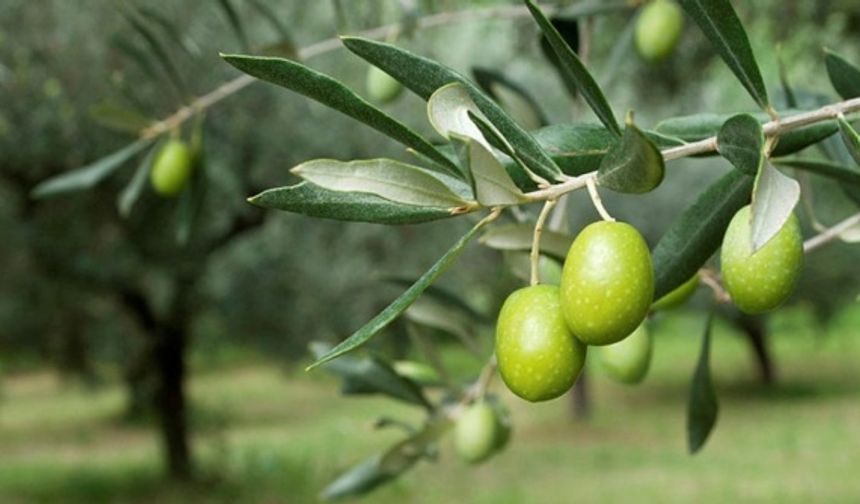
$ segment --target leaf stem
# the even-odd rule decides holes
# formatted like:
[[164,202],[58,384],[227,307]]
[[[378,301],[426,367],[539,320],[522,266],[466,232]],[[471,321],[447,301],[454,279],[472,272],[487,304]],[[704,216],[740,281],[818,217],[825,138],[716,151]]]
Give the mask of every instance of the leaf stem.
[[803,245],[804,252],[810,252],[835,239],[843,232],[860,223],[860,213],[856,213],[833,226],[824,230],[817,235],[806,240]]
[[558,200],[553,199],[546,201],[537,219],[534,230],[530,260],[531,267],[530,276],[530,285],[533,286],[540,284],[539,271],[540,249],[540,239],[547,219]]
[[615,220],[608,212],[604,206],[601,198],[597,189],[596,177],[591,177],[586,180],[586,186],[593,204],[603,220],[610,222],[615,222]]

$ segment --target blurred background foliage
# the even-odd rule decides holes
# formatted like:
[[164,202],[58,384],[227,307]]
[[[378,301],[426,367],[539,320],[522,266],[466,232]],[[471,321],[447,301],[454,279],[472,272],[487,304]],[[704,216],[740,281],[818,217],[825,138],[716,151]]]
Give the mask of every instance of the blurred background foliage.
[[[133,138],[102,126],[90,112],[111,103],[138,109],[150,119],[164,118],[177,108],[176,94],[137,33],[131,29],[114,2],[4,0],[0,8],[0,363],[5,374],[52,367],[93,384],[112,380],[133,362],[144,341],[133,316],[114,294],[130,282],[154,300],[155,310],[164,310],[172,294],[171,276],[199,260],[200,249],[175,245],[172,223],[172,203],[146,193],[127,223],[118,219],[115,199],[134,171],[128,168],[90,191],[37,202],[27,196],[34,185],[47,177],[79,167],[125,145]],[[333,222],[270,212],[261,226],[208,256],[193,298],[193,362],[200,368],[245,359],[288,365],[306,358],[306,344],[312,340],[338,341],[365,322],[397,294],[398,288],[380,280],[384,275],[418,276],[468,225],[458,220],[402,227]],[[257,215],[246,201],[246,187],[261,188],[292,184],[289,168],[309,158],[406,157],[399,147],[377,133],[304,98],[264,84],[255,84],[208,111],[205,144],[211,183],[197,240],[217,239],[237,217]],[[612,62],[609,55],[621,40],[628,17],[611,15],[591,21],[590,65],[617,110],[635,109],[639,124],[652,125],[666,117],[700,112],[753,110],[754,104],[689,21],[678,52],[664,64],[648,67],[629,47]],[[860,15],[855,0],[796,1],[733,1],[744,20],[769,87],[778,90],[777,54],[781,54],[793,86],[834,96],[827,81],[821,50],[827,45],[852,61],[860,61]],[[467,73],[476,65],[500,71],[533,93],[552,123],[594,119],[581,101],[571,102],[556,74],[541,54],[534,21],[522,16],[515,19],[481,20],[423,30],[397,43]],[[238,74],[217,56],[242,49],[216,1],[177,2],[134,0],[135,5],[161,14],[181,28],[177,41],[165,34],[170,54],[192,94],[199,96]],[[729,168],[725,161],[714,159],[673,161],[663,187],[646,196],[603,195],[613,214],[636,225],[652,244],[701,189]],[[377,0],[332,2],[266,1],[289,29],[298,48],[340,33],[350,33],[401,20],[402,2]],[[793,302],[826,318],[856,300],[860,271],[856,267],[857,249],[836,243],[810,256]],[[465,295],[482,312],[491,313],[518,282],[505,272],[500,254],[473,245],[440,283]],[[362,93],[367,65],[342,49],[308,61],[309,65],[339,78]],[[815,180],[816,206],[820,220],[833,224],[852,209],[833,184]],[[262,47],[279,37],[272,25],[246,2],[235,1],[252,47]],[[387,110],[420,132],[432,136],[422,100],[406,94]],[[429,12],[503,5],[503,1],[415,0],[417,8]],[[586,196],[577,193],[569,207],[572,231],[597,218]],[[403,330],[397,325],[380,345],[404,340]]]

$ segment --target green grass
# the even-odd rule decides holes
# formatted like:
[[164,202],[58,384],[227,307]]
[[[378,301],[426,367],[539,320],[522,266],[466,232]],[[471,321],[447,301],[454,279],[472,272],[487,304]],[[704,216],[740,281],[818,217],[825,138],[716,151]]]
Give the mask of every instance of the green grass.
[[[509,449],[483,465],[470,468],[454,458],[446,439],[438,463],[421,463],[403,478],[366,498],[373,503],[692,502],[850,502],[860,497],[860,367],[860,311],[846,312],[826,328],[819,328],[804,310],[791,310],[772,321],[780,384],[770,389],[759,387],[745,342],[724,325],[716,330],[712,358],[721,407],[717,429],[701,453],[691,457],[686,452],[684,424],[687,387],[698,352],[704,316],[681,314],[654,321],[657,343],[653,370],[644,384],[636,388],[621,387],[592,372],[594,412],[589,422],[572,422],[566,399],[532,406],[505,394],[514,416],[515,430]],[[191,486],[172,485],[162,480],[157,438],[148,427],[120,422],[124,399],[119,384],[92,391],[62,384],[49,372],[30,372],[5,378],[0,406],[0,502],[313,502],[318,491],[337,473],[399,438],[396,429],[373,431],[372,421],[382,414],[418,420],[420,412],[387,400],[339,397],[336,382],[314,373],[288,372],[263,362],[200,371],[193,377],[191,389],[196,409],[194,447],[202,476]],[[450,349],[445,357],[460,368],[473,361]]]

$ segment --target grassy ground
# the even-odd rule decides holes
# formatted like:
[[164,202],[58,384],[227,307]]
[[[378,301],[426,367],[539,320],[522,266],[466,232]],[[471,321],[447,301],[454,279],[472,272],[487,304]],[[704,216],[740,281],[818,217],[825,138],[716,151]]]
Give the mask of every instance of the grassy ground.
[[[712,357],[722,407],[717,429],[702,453],[692,458],[685,452],[684,419],[688,381],[697,355],[703,317],[684,315],[656,321],[657,345],[652,373],[641,387],[624,388],[593,374],[594,417],[586,423],[571,422],[564,399],[535,406],[506,396],[514,414],[515,436],[508,450],[482,466],[470,469],[454,458],[446,442],[438,464],[423,463],[405,477],[366,499],[375,503],[440,503],[685,502],[857,502],[860,497],[860,366],[860,312],[846,313],[825,330],[817,329],[800,310],[774,320],[774,350],[779,363],[780,386],[765,390],[755,384],[751,360],[743,341],[724,327],[716,332]],[[130,426],[119,421],[123,405],[122,389],[112,385],[91,392],[62,385],[48,372],[6,377],[0,413],[0,502],[312,502],[321,487],[340,471],[397,438],[397,431],[373,431],[370,424],[380,413],[418,419],[414,411],[385,400],[340,398],[334,381],[258,363],[196,373],[191,386],[199,428],[194,444],[204,477],[192,487],[176,487],[161,480],[156,438],[146,426]]]

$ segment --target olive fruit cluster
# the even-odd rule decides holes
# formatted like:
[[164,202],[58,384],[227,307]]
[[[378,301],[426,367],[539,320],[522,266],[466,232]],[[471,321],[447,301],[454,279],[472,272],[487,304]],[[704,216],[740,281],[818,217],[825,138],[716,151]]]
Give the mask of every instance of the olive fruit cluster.
[[482,462],[505,447],[510,438],[511,428],[508,415],[499,404],[482,399],[466,407],[466,408],[456,422],[454,430],[454,443],[457,454],[468,463],[474,464]]
[[191,177],[194,165],[192,151],[186,143],[177,139],[170,139],[159,151],[150,171],[150,183],[156,193],[165,197],[175,197],[184,189]]
[[[502,379],[512,392],[528,401],[541,401],[556,398],[570,389],[581,372],[586,359],[587,345],[602,346],[615,344],[624,340],[642,324],[653,301],[654,277],[650,254],[647,245],[639,232],[628,224],[617,222],[596,222],[583,229],[570,247],[563,268],[560,286],[538,285],[524,288],[510,294],[500,310],[496,332],[496,355]],[[619,360],[615,355],[637,354],[635,359],[624,358],[635,362],[637,369],[621,375],[644,375],[650,360],[650,337],[646,334],[633,340],[632,350],[608,351],[608,361]],[[628,364],[622,362],[617,366],[627,368]],[[647,344],[639,343],[644,338]]]
[[674,0],[652,0],[642,10],[636,22],[635,29],[635,45],[642,58],[651,63],[656,63],[665,59],[671,54],[677,45],[683,29],[683,14],[680,8]]

